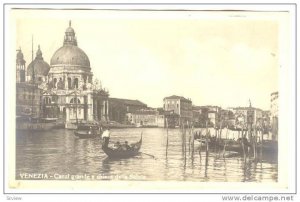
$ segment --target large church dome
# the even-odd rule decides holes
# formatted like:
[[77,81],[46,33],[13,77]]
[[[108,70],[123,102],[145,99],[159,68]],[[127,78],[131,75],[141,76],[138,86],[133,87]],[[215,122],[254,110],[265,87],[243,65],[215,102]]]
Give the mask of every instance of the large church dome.
[[56,51],[52,57],[50,62],[51,66],[60,65],[71,65],[83,67],[90,68],[90,62],[88,57],[83,50],[82,50],[76,46],[70,45],[64,45],[64,46],[60,48]]
[[65,32],[64,43],[62,47],[57,50],[54,54],[51,59],[50,64],[52,67],[61,66],[68,66],[91,69],[90,68],[90,62],[88,57],[83,50],[78,47],[77,44],[77,39],[76,39],[74,30],[71,26],[71,22],[70,22],[68,27]]

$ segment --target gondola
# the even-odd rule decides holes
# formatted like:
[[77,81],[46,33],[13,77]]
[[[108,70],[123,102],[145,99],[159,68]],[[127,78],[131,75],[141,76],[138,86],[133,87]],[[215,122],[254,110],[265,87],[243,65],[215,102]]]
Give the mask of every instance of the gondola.
[[103,138],[102,149],[107,156],[112,159],[130,158],[131,157],[138,155],[142,144],[142,133],[139,141],[135,143],[131,144],[130,144],[129,148],[126,149],[122,148],[122,146],[118,148],[112,148],[108,146],[110,137],[105,137]]
[[74,135],[77,137],[82,139],[87,138],[92,138],[101,137],[102,131],[101,132],[101,127],[99,125],[91,124],[79,124],[77,129],[74,131]]

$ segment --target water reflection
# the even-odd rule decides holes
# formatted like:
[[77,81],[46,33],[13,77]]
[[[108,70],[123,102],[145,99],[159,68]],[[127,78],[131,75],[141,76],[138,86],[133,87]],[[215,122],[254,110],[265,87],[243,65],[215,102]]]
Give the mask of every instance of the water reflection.
[[142,154],[129,159],[113,160],[108,158],[101,149],[101,139],[81,139],[75,138],[72,131],[68,130],[56,130],[45,132],[34,133],[18,132],[16,140],[16,178],[21,180],[20,173],[42,173],[53,174],[57,173],[63,175],[83,175],[85,174],[97,176],[97,180],[177,180],[207,182],[226,182],[230,181],[239,182],[254,182],[277,181],[278,174],[277,158],[267,156],[263,155],[257,162],[250,159],[244,160],[243,158],[229,152],[224,153],[226,158],[223,157],[223,151],[211,148],[207,154],[199,142],[194,142],[194,148],[189,146],[189,136],[186,137],[186,145],[181,144],[183,140],[180,130],[176,129],[169,130],[168,145],[168,150],[166,156],[166,130],[159,128],[152,128],[150,129],[126,129],[112,130],[111,139],[112,143],[118,141],[123,142],[126,140],[130,143],[138,141],[140,137],[140,134],[143,130],[143,144],[141,150]]

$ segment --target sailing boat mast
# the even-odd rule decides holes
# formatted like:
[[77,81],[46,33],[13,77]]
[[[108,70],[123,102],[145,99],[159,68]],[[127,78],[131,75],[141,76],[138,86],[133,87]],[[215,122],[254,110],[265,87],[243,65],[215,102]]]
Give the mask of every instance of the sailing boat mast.
[[32,89],[31,104],[31,117],[33,117],[34,101],[34,93],[35,85],[34,87],[35,83],[35,80],[34,82],[35,78],[34,71],[33,56],[33,34],[32,36],[32,62],[31,60],[32,68],[32,76],[31,74],[32,79],[31,77],[32,83]]
[[32,36],[32,62],[33,60],[33,34]]
[[75,107],[76,105],[75,109],[76,123],[77,128],[78,127],[78,123],[77,110],[77,106],[78,108],[77,103],[78,99],[77,98],[77,93],[76,88],[74,92],[75,92]]

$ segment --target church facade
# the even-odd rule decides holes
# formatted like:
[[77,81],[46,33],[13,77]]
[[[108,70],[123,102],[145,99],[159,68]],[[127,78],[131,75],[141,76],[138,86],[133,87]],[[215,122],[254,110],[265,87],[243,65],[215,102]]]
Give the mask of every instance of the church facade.
[[[77,41],[74,30],[71,26],[71,21],[65,32],[63,46],[58,49],[53,55],[50,61],[50,65],[43,61],[42,52],[39,46],[35,60],[31,62],[27,69],[26,78],[26,82],[37,83],[40,89],[42,90],[40,104],[40,116],[46,118],[59,118],[65,122],[65,128],[74,128],[76,123],[81,122],[95,122],[108,121],[109,108],[108,103],[109,94],[107,90],[103,89],[98,80],[93,80],[93,73],[92,73],[89,59],[85,52],[77,46]],[[20,75],[24,75],[23,68],[17,68],[17,77]],[[16,80],[23,81],[23,77]],[[18,73],[18,69],[23,71]]]

